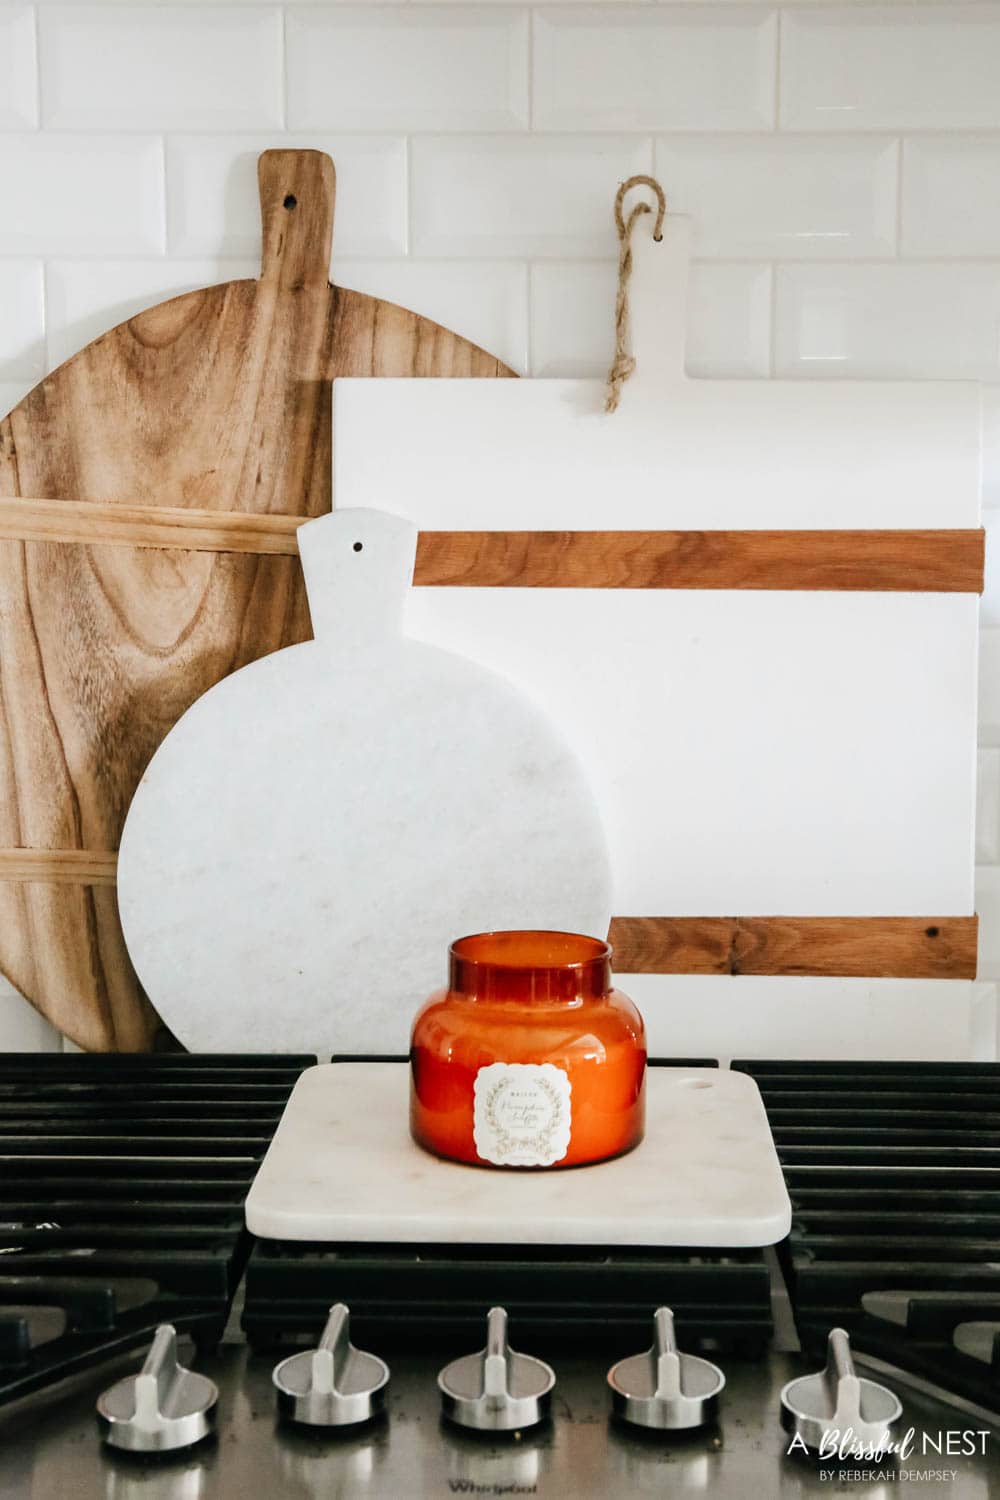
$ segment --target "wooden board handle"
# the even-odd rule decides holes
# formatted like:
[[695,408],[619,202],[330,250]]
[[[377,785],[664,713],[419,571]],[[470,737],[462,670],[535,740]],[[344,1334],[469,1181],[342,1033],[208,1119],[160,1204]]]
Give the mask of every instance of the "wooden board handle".
[[258,159],[258,176],[263,235],[261,282],[273,282],[285,289],[328,287],[335,200],[335,171],[331,157],[317,150],[273,150],[264,151]]

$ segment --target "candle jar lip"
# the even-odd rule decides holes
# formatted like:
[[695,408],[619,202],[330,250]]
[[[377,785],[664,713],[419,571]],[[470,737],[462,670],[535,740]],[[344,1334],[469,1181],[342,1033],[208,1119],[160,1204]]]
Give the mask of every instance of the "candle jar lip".
[[470,999],[504,1001],[571,1001],[581,998],[598,998],[607,994],[611,987],[611,947],[606,941],[582,934],[550,930],[515,929],[473,934],[454,940],[450,948],[450,991]]
[[612,950],[607,941],[583,934],[554,929],[500,929],[462,936],[450,944],[450,956],[465,964],[516,971],[529,970],[576,970],[610,962]]

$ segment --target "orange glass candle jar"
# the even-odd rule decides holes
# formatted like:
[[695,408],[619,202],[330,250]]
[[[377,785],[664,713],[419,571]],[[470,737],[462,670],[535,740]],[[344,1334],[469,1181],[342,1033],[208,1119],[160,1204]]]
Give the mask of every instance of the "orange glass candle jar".
[[433,1153],[471,1164],[516,1167],[572,1166],[599,1161],[628,1151],[640,1142],[644,1130],[646,1048],[642,1018],[629,998],[611,987],[610,945],[597,939],[562,932],[510,931],[462,937],[450,946],[450,986],[430,998],[415,1018],[411,1044],[411,1133],[418,1143]]

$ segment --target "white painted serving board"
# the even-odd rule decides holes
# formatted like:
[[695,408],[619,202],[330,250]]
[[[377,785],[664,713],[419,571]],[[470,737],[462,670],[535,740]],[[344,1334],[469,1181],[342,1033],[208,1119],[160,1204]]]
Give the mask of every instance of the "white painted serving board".
[[416,1009],[446,979],[449,943],[458,935],[498,927],[539,926],[601,932],[610,920],[610,876],[605,835],[580,763],[547,716],[506,681],[464,658],[401,637],[401,615],[412,572],[417,532],[413,524],[377,511],[339,511],[300,528],[299,538],[316,640],[271,654],[231,675],[194,704],[167,736],[145,772],[126,820],[119,856],[118,891],[124,934],[142,984],[167,1025],[189,1049],[201,1051],[404,1051]]
[[470,379],[380,380],[339,379],[334,383],[334,501],[336,505],[379,504],[407,514],[424,529],[814,529],[979,526],[982,429],[980,386],[973,382],[689,380],[684,370],[691,225],[683,216],[668,216],[663,241],[655,243],[647,215],[634,229],[631,330],[637,370],[624,387],[618,412],[605,414],[603,381],[570,379],[479,382]]
[[877,979],[818,977],[618,974],[616,980],[643,1012],[649,1054],[663,1056],[757,1059],[790,1058],[846,1062],[863,1059],[958,1061],[994,1061],[998,1056],[997,1003],[993,984],[951,980]]
[[626,1156],[592,1166],[565,1170],[515,1171],[467,1166],[433,1157],[413,1142],[408,1129],[408,1069],[402,1064],[333,1063],[312,1068],[301,1074],[245,1203],[248,1230],[265,1238],[322,1241],[699,1246],[738,1248],[776,1243],[789,1232],[791,1209],[758,1088],[750,1077],[725,1070],[650,1068],[647,1073],[647,1132],[642,1144]]
[[970,913],[973,908],[973,828],[975,797],[976,598],[972,596],[749,592],[440,589],[414,589],[407,621],[414,636],[439,646],[456,646],[517,684],[548,710],[580,755],[606,821],[612,858],[616,915],[885,915]]
[[[973,912],[978,597],[966,594],[447,588],[414,589],[408,612],[409,629],[422,640],[461,648],[517,683],[545,706],[580,752],[608,827],[617,915],[961,915]],[[334,504],[389,503],[427,530],[965,528],[980,525],[981,412],[979,387],[967,382],[689,381],[683,366],[689,225],[671,217],[662,243],[652,242],[649,215],[636,228],[632,328],[637,367],[613,416],[603,413],[603,383],[569,380],[382,382],[337,381],[334,390]],[[865,981],[819,981],[829,1003],[816,1009],[816,1048],[863,1036],[875,985]],[[739,1032],[757,1054],[781,1049],[771,1020],[748,1038],[742,978],[720,1014],[740,1015]],[[971,987],[936,982],[940,1041],[949,1033],[948,1005],[967,1013]],[[678,980],[641,976],[642,1001],[676,1000],[697,994]],[[907,992],[930,1002],[932,989],[910,980]],[[712,1051],[729,1051],[723,1026]],[[912,1044],[901,1032],[898,1056]]]

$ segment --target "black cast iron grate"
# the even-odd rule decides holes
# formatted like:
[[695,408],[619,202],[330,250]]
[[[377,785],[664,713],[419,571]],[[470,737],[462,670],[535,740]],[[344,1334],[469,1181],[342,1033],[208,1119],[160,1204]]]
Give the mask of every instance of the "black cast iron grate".
[[987,1063],[829,1062],[733,1062],[757,1081],[765,1103],[793,1207],[792,1231],[781,1252],[802,1345],[819,1355],[831,1326],[846,1326],[856,1347],[994,1412],[1000,1407],[1000,1065]]
[[626,1354],[648,1342],[651,1311],[661,1303],[673,1306],[680,1341],[688,1348],[758,1354],[772,1335],[768,1272],[760,1251],[680,1250],[492,1245],[476,1246],[323,1245],[257,1240],[248,1263],[243,1327],[255,1349],[315,1339],[334,1300],[348,1302],[360,1344],[386,1351],[427,1348],[465,1352],[481,1343],[488,1308],[504,1305],[519,1346],[540,1353],[569,1349]]
[[218,1342],[250,1248],[243,1221],[243,1200],[298,1075],[315,1058],[291,1056],[66,1056],[59,1054],[5,1054],[0,1059],[0,1403],[11,1401],[147,1341],[159,1321],[171,1321],[205,1347]]
[[[579,1348],[626,1355],[647,1342],[652,1309],[663,1303],[674,1308],[679,1337],[687,1347],[757,1354],[766,1346],[772,1331],[769,1270],[760,1250],[517,1246],[517,1226],[512,1223],[510,1244],[474,1246],[460,1245],[336,1244],[256,1240],[247,1267],[243,1327],[251,1344],[260,1348],[315,1339],[333,1301],[348,1302],[359,1343],[388,1352],[416,1346],[460,1353],[481,1342],[487,1309],[496,1303],[507,1308],[515,1344],[538,1351]],[[650,1060],[653,1066],[716,1067],[714,1059]],[[407,1061],[403,1058],[340,1057],[338,1061]]]

